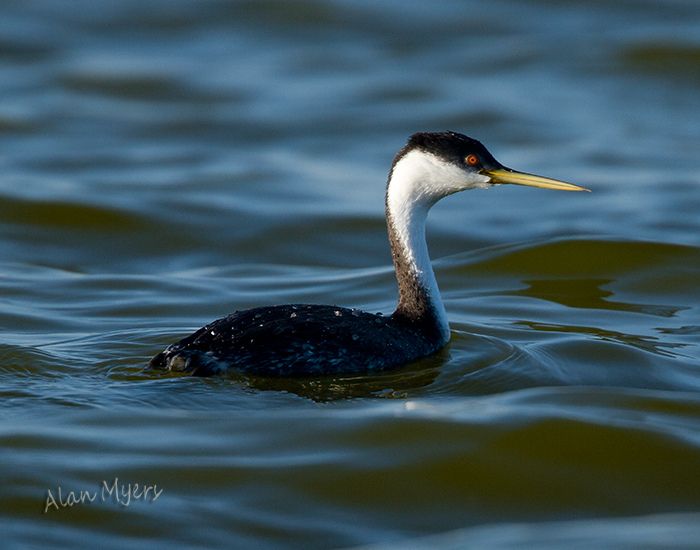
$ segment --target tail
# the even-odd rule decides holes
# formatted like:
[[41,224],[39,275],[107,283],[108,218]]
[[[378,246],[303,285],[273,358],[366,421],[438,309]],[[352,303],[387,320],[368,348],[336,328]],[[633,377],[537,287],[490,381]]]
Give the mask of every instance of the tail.
[[171,350],[168,348],[155,356],[149,361],[148,368],[176,373],[183,373],[192,375],[205,377],[223,373],[227,370],[226,365],[210,354],[202,352],[198,350]]
[[148,366],[149,369],[163,370],[167,370],[166,363],[166,352],[164,351],[157,354],[157,355],[150,359]]

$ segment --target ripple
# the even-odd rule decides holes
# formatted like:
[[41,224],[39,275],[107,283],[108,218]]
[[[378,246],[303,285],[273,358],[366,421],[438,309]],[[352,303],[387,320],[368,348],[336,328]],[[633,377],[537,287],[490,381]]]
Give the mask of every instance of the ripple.
[[389,550],[405,548],[407,544],[414,550],[438,548],[449,550],[470,547],[488,547],[495,550],[528,547],[546,548],[602,546],[637,547],[666,546],[670,536],[681,546],[689,545],[700,536],[700,528],[695,527],[700,520],[700,514],[686,513],[636,516],[610,519],[590,518],[585,519],[542,522],[538,523],[536,528],[527,523],[503,522],[451,531],[427,537],[357,547],[358,550]]
[[664,317],[672,317],[686,307],[683,306],[666,306],[654,304],[640,304],[628,303],[607,299],[615,295],[613,291],[603,289],[600,287],[616,282],[612,279],[565,279],[530,280],[526,279],[522,281],[529,286],[525,289],[514,291],[510,294],[517,296],[525,296],[554,302],[572,308],[608,309],[615,311],[629,311]]
[[[672,243],[633,241],[609,239],[564,238],[547,241],[495,247],[469,254],[473,258],[470,263],[481,273],[490,275],[513,274],[525,277],[534,273],[541,277],[569,277],[601,279],[621,273],[628,274],[637,270],[648,270],[658,267],[663,270],[667,265],[681,266],[700,264],[700,251],[697,247],[680,245]],[[454,258],[464,257],[459,255]]]
[[27,200],[11,197],[2,197],[0,204],[0,215],[5,223],[20,224],[29,226],[59,229],[89,230],[106,232],[123,231],[145,231],[149,226],[149,222],[137,214],[119,209],[74,202],[69,203],[50,200]]
[[154,74],[155,68],[138,70],[131,64],[122,71],[115,69],[115,62],[98,63],[111,68],[108,72],[103,69],[98,69],[75,71],[65,74],[60,77],[61,84],[70,90],[82,93],[94,93],[127,100],[139,100],[165,102],[179,102],[183,101],[210,104],[232,100],[232,96],[220,95],[195,89],[190,85],[182,83],[174,76]]
[[678,43],[648,42],[634,45],[625,49],[622,55],[622,60],[625,65],[638,71],[665,79],[669,77],[693,82],[698,80],[698,67],[700,67],[700,48],[690,44]]

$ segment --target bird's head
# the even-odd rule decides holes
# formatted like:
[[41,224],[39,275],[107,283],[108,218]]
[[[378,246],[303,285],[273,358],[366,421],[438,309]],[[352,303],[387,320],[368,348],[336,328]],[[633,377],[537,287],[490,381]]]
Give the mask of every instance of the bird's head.
[[589,191],[584,188],[570,183],[513,170],[502,165],[493,156],[479,141],[455,132],[445,132],[433,133],[423,132],[412,135],[405,146],[397,153],[390,172],[389,185],[404,187],[397,192],[402,195],[412,195],[414,200],[424,202],[429,205],[446,196],[464,190],[478,188],[487,188],[495,185],[513,184],[557,190],[572,191]]

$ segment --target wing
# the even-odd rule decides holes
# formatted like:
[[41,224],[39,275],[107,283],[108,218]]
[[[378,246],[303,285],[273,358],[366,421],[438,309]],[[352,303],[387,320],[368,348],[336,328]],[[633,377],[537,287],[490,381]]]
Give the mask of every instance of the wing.
[[211,323],[169,347],[150,361],[152,367],[207,376],[234,369],[241,372],[266,376],[309,376],[325,374],[356,374],[387,370],[436,351],[419,333],[389,317],[341,307],[301,304],[257,308],[238,312]]

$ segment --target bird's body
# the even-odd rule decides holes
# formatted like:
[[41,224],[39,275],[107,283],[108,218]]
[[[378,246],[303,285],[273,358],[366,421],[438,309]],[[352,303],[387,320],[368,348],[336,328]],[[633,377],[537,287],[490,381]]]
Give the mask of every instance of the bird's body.
[[331,374],[364,374],[392,369],[437,352],[449,342],[449,326],[428,253],[425,237],[425,224],[429,208],[441,198],[462,190],[509,183],[564,190],[584,190],[571,184],[510,170],[499,164],[480,142],[453,132],[414,134],[395,157],[388,179],[385,205],[388,233],[399,290],[399,302],[394,313],[387,317],[358,310],[324,305],[298,304],[256,308],[237,312],[213,322],[167,348],[150,360],[151,367],[206,376],[233,371],[265,376],[315,376]]
[[431,354],[442,347],[442,342],[429,337],[422,326],[391,316],[384,316],[355,309],[313,304],[290,304],[239,311],[213,322],[175,344],[154,359],[155,363],[167,362],[168,368],[174,371],[186,371],[198,376],[224,373],[231,368],[239,372],[267,376],[314,376],[328,374],[358,374],[383,371],[403,365],[417,358]]

